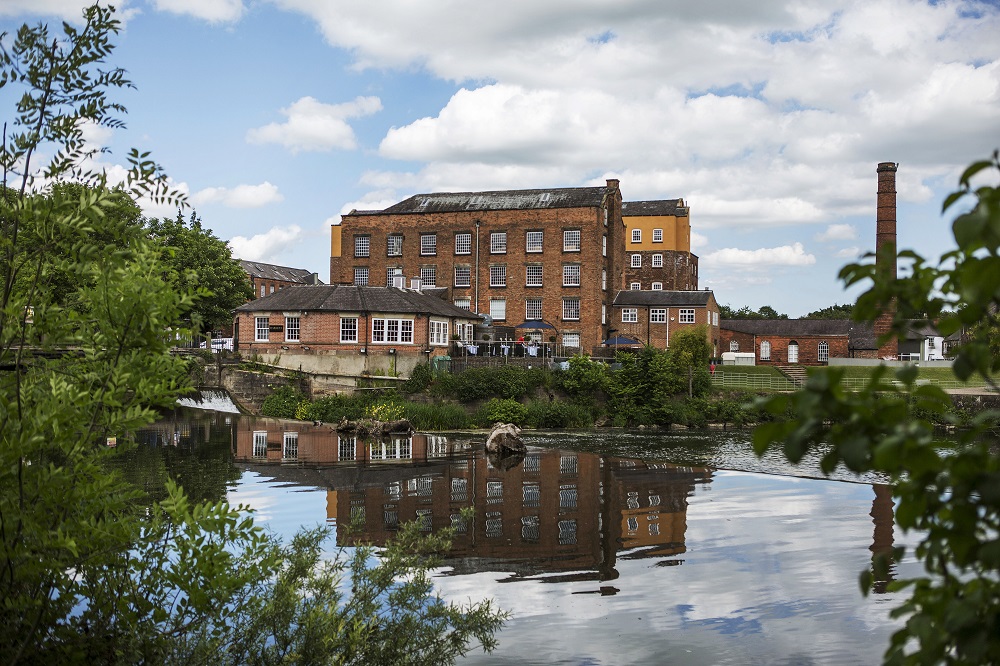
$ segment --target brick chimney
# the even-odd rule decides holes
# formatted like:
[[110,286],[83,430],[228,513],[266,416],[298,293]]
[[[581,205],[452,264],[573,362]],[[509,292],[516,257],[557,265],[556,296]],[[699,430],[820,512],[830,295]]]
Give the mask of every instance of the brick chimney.
[[[896,189],[895,185],[897,164],[890,162],[878,163],[877,172],[878,183],[877,198],[876,242],[876,280],[895,280],[897,275],[896,250]],[[895,311],[895,304],[890,304],[874,321],[874,331],[877,339],[890,331]],[[878,352],[879,358],[894,357],[898,354],[898,340],[894,338],[880,345]]]

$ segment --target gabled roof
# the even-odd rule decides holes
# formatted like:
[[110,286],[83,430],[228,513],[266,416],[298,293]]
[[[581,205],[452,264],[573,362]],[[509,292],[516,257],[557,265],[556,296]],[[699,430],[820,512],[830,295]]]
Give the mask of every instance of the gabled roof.
[[353,210],[350,215],[413,214],[482,211],[601,207],[609,189],[605,186],[594,187],[566,188],[452,193],[448,192],[420,194],[411,197],[382,210]]
[[296,311],[364,312],[392,314],[428,314],[477,320],[481,316],[458,307],[434,295],[412,290],[389,287],[381,287],[346,285],[313,285],[279,290],[274,293],[249,302],[237,308],[235,312]]
[[650,216],[683,216],[687,215],[687,210],[682,199],[669,199],[663,200],[622,202],[622,216],[627,217]]
[[245,272],[253,278],[266,279],[314,285],[314,278],[317,280],[315,284],[321,284],[312,272],[306,269],[291,268],[259,262],[240,260],[240,264]]
[[777,319],[745,320],[723,319],[720,323],[720,329],[755,335],[791,338],[802,336],[848,337],[849,346],[856,349],[877,349],[873,323],[839,319]]
[[713,292],[708,290],[624,290],[617,293],[613,302],[613,307],[646,306],[661,306],[665,307],[688,306],[706,306],[713,296]]

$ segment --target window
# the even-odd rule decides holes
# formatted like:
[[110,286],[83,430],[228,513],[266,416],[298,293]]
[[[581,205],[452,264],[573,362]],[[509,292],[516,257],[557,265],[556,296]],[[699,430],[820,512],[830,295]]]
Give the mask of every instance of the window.
[[275,286],[273,285],[274,284],[270,285],[270,294],[273,294],[275,290]]
[[267,441],[267,431],[254,431],[253,435],[252,456],[256,458],[266,457]]
[[571,347],[580,348],[580,337],[579,333],[573,332],[567,332],[562,334],[562,344],[567,347]]
[[371,238],[370,235],[359,235],[354,237],[354,257],[370,257],[370,242]]
[[357,441],[355,437],[349,437],[339,436],[338,447],[338,460],[342,461],[355,460],[356,456]]
[[639,282],[631,282],[630,285],[630,290],[641,290],[641,283]]
[[666,308],[652,308],[649,312],[649,319],[650,323],[666,323],[667,320],[666,315]]
[[424,266],[420,268],[420,278],[422,287],[436,287],[436,266]]
[[817,357],[820,362],[825,362],[829,361],[829,344],[825,341],[821,341],[818,346],[818,352]]
[[356,343],[358,340],[358,319],[355,317],[341,317],[340,338],[341,343]]
[[641,243],[642,235],[642,231],[639,229],[633,229],[631,232],[631,243]]
[[654,243],[661,243],[663,240],[663,231],[661,228],[657,228],[652,231],[653,236],[652,239]]
[[471,270],[469,266],[456,266],[454,270],[454,287],[469,287],[471,283]]
[[430,344],[435,345],[448,345],[449,329],[449,325],[447,321],[442,321],[430,320]]
[[455,236],[455,254],[464,255],[471,254],[471,233],[457,233]]
[[730,343],[730,352],[738,352],[739,350],[739,344],[737,340],[732,340]]
[[[395,266],[388,266],[386,270],[387,278],[386,286],[390,287],[394,286],[394,278],[403,278],[403,271],[401,267]],[[401,286],[405,286],[405,278],[402,282]]]
[[719,313],[717,312],[713,312],[712,315],[713,325],[718,327],[719,323]]
[[605,257],[607,256],[607,236],[603,234],[602,239],[602,256]]
[[579,320],[580,316],[580,298],[562,298],[562,319],[567,320]]
[[623,323],[637,323],[637,308],[623,308],[622,311],[622,319],[621,317]]
[[413,343],[413,320],[407,319],[398,319],[376,318],[372,320],[372,342],[381,343]]
[[490,239],[490,254],[505,254],[507,250],[507,236],[506,232],[491,232]]
[[498,264],[489,266],[490,278],[490,287],[507,287],[506,264]]
[[530,264],[526,266],[526,286],[531,287],[542,287],[542,265],[538,264]]
[[387,256],[402,256],[403,252],[403,234],[389,234],[387,237]]
[[526,253],[539,253],[543,251],[543,231],[528,231],[526,234]]
[[285,459],[296,459],[298,454],[298,432],[285,432],[283,436],[283,444],[282,457]]
[[601,310],[601,323],[602,325],[607,323],[606,304],[602,303]]
[[601,289],[606,291],[607,287],[607,273],[606,269],[602,269],[601,276]]
[[761,342],[760,349],[760,360],[770,360],[771,356],[771,345],[769,341],[765,340]]
[[630,268],[641,268],[642,264],[642,256],[639,254],[632,254],[630,258]]
[[695,309],[680,309],[678,319],[679,323],[695,323]]
[[471,300],[468,298],[459,298],[454,301],[455,306],[467,310],[471,310]]
[[266,294],[266,285],[262,284],[260,288],[260,297],[264,297]]
[[437,251],[436,238],[436,234],[422,234],[420,237],[420,255],[436,255]]
[[462,342],[468,343],[472,342],[474,334],[474,324],[470,323],[462,323],[460,322],[456,324],[456,330]]
[[661,282],[653,282],[651,285],[651,290],[662,290],[663,288],[663,283]]
[[652,267],[659,268],[663,267],[663,254],[652,254]]
[[368,285],[369,275],[369,267],[354,267],[354,285],[359,286],[364,286]]
[[564,230],[563,235],[563,252],[579,252],[581,249],[581,230]]
[[255,317],[255,341],[269,341],[269,317]]
[[300,318],[296,316],[291,317],[286,315],[285,320],[285,342],[296,342],[300,341]]
[[529,321],[532,320],[538,320],[542,319],[542,299],[538,298],[531,298],[525,300],[525,319]]
[[581,276],[581,268],[579,264],[568,264],[563,266],[563,286],[580,286]]
[[492,319],[502,321],[506,319],[506,300],[502,298],[498,299],[490,299],[490,315]]

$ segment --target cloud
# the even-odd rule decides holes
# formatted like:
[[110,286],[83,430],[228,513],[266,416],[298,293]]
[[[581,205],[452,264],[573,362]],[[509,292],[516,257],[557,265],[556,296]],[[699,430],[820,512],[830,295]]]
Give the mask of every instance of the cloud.
[[192,16],[210,22],[236,22],[243,16],[244,8],[242,0],[154,0],[154,6],[157,10],[172,13]]
[[823,242],[846,240],[853,240],[857,238],[857,233],[855,227],[850,224],[837,223],[829,225],[824,232],[816,235],[816,240]]
[[835,256],[838,258],[847,259],[856,259],[860,258],[862,254],[862,250],[858,246],[847,247],[836,252]]
[[191,198],[193,205],[199,205],[213,203],[219,203],[230,208],[258,208],[284,200],[283,196],[275,185],[266,181],[258,185],[248,185],[242,184],[232,189],[224,188],[206,188],[194,194]]
[[754,250],[743,250],[735,248],[726,248],[715,251],[702,258],[702,263],[714,266],[735,268],[766,268],[772,266],[803,266],[815,264],[816,260],[814,255],[806,253],[801,243],[797,242],[791,245],[769,248],[762,248]]
[[692,231],[690,235],[690,242],[692,251],[709,246],[709,241],[707,237],[696,232]]
[[0,4],[0,16],[17,16],[22,15],[41,16],[55,16],[72,21],[81,21],[84,9],[94,3],[90,0],[3,0]]
[[301,228],[295,224],[287,227],[273,227],[265,233],[255,235],[249,238],[241,236],[236,236],[230,239],[229,243],[235,257],[246,260],[270,262],[276,257],[302,240],[303,233]]
[[307,95],[280,111],[288,120],[284,123],[273,123],[247,131],[247,140],[251,143],[277,143],[296,153],[300,151],[326,152],[335,149],[351,150],[357,147],[354,131],[346,121],[351,118],[357,118],[373,114],[383,109],[378,97],[359,97],[351,102],[340,104],[325,104]]

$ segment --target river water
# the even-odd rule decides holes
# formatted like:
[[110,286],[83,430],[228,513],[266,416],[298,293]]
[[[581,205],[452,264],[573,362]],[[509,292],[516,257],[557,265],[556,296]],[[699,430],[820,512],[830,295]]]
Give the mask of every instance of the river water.
[[[445,599],[460,601],[490,597],[513,614],[493,655],[474,651],[463,664],[877,664],[897,624],[888,613],[904,599],[883,589],[863,598],[857,582],[859,573],[870,567],[872,552],[914,542],[894,527],[891,491],[875,477],[858,478],[844,471],[823,479],[815,459],[792,467],[778,454],[757,458],[749,447],[750,432],[628,433],[619,430],[525,434],[528,455],[501,463],[489,460],[482,451],[483,433],[420,434],[373,445],[337,435],[330,426],[181,408],[141,434],[127,472],[155,494],[166,474],[174,475],[195,498],[226,498],[254,508],[258,521],[284,537],[316,522],[336,525],[339,545],[351,545],[350,538],[381,544],[404,522],[416,520],[428,531],[452,524],[459,530],[449,557],[435,581]],[[910,558],[895,564],[892,577],[918,575],[918,564]],[[474,519],[465,522],[458,513],[471,506]],[[362,525],[360,533],[343,529],[354,520]]]

